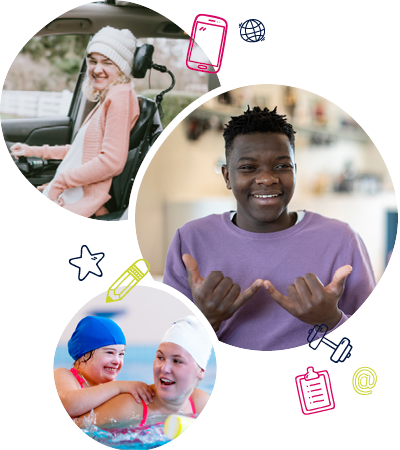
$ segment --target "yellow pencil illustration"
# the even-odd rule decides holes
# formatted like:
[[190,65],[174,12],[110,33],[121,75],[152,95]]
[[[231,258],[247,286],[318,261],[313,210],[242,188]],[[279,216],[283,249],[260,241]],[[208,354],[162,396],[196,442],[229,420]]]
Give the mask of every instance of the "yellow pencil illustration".
[[[150,271],[150,265],[145,259],[141,259],[136,261],[115,281],[109,289],[107,295],[106,302],[112,302],[122,300],[130,290],[138,284],[141,279]],[[141,269],[136,263],[140,263]]]

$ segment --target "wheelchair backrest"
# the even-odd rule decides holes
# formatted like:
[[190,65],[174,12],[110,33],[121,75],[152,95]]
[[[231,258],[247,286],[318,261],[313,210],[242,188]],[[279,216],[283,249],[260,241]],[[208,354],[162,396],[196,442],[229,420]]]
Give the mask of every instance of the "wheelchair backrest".
[[[161,132],[162,128],[160,117],[155,101],[145,97],[138,96],[138,100],[140,109],[140,115],[130,134],[128,158],[122,173],[113,179],[110,191],[111,199],[106,206],[110,211],[116,211],[125,210],[128,206],[131,189],[137,172],[142,161],[150,147]],[[149,44],[145,44],[137,48],[134,55],[132,75],[136,78],[144,78],[147,72],[153,66],[152,58],[154,51],[154,47]],[[142,140],[147,138],[145,144]],[[149,129],[150,122],[153,123]],[[141,151],[140,155],[136,154]],[[146,131],[148,135],[146,138]]]
[[[118,211],[126,209],[128,205],[130,194],[135,177],[141,162],[150,147],[161,132],[162,128],[159,114],[154,100],[144,97],[138,96],[140,111],[140,115],[135,125],[130,134],[128,158],[125,166],[121,174],[113,178],[110,194],[112,198],[111,204],[107,205],[110,209]],[[150,121],[152,122],[149,135],[147,138],[147,145],[144,145],[143,140],[145,137],[146,131]],[[138,158],[137,151],[146,152]]]
[[[136,148],[140,143],[144,137],[149,120],[153,119],[154,125],[157,125],[157,130],[162,131],[161,123],[158,111],[155,111],[156,109],[155,101],[145,97],[139,96],[138,97],[139,106],[140,110],[140,114],[138,119],[130,133],[129,150]],[[157,131],[154,129],[151,134],[152,135]]]

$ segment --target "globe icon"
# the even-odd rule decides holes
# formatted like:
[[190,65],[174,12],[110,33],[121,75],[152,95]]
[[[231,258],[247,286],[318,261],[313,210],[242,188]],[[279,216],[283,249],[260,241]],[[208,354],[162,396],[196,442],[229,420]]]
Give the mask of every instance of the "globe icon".
[[258,20],[254,19],[250,19],[239,25],[240,29],[240,34],[243,40],[247,42],[256,42],[265,40],[265,28],[262,22]]

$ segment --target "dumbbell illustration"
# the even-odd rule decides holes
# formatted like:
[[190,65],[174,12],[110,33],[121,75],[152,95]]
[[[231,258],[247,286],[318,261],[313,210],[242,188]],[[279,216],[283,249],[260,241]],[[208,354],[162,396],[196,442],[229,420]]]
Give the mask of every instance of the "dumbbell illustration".
[[[351,356],[352,345],[350,345],[350,340],[347,338],[343,338],[338,345],[326,338],[325,336],[329,328],[324,324],[320,325],[317,325],[308,332],[308,336],[307,341],[309,342],[309,346],[314,350],[316,350],[320,344],[322,342],[334,350],[334,351],[330,358],[334,363],[343,362]],[[322,338],[317,337],[317,333],[323,333]],[[318,341],[316,340],[321,339]]]

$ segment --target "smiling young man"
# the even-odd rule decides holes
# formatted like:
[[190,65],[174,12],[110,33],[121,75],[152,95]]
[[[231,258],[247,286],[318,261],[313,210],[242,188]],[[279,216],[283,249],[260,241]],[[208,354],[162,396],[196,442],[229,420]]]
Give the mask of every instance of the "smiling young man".
[[369,296],[376,284],[368,254],[361,239],[347,224],[306,211],[289,212],[288,206],[294,192],[296,179],[296,168],[294,160],[294,130],[285,117],[265,108],[254,107],[238,117],[233,117],[224,130],[226,162],[222,169],[226,187],[231,190],[237,201],[237,211],[207,217],[187,223],[177,231],[171,243],[165,267],[164,282],[180,291],[193,301],[208,319],[222,342],[242,348],[258,350],[275,350],[295,347],[307,343],[308,332],[312,326],[325,323],[331,331],[348,319]]

